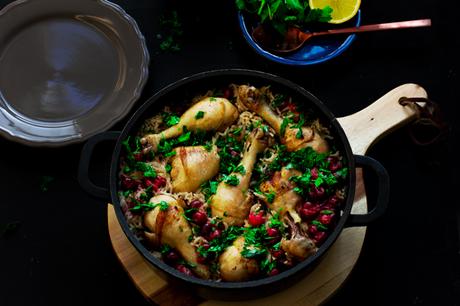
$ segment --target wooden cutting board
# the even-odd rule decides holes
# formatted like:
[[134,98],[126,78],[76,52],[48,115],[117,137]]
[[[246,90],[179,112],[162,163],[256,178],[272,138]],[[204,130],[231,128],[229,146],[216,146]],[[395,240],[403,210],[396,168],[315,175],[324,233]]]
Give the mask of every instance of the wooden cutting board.
[[[135,285],[146,299],[154,304],[165,305],[251,305],[320,305],[333,295],[348,277],[359,257],[366,233],[366,227],[345,228],[317,267],[303,279],[291,287],[281,292],[262,298],[254,300],[232,302],[224,301],[206,300],[185,292],[179,288],[171,285],[157,275],[153,268],[132,245],[124,234],[118,222],[112,205],[108,205],[108,225],[110,237],[114,250],[121,264]],[[402,107],[398,102],[400,97],[427,97],[426,91],[421,87],[415,84],[405,84],[394,89],[366,108],[354,114],[338,119],[344,130],[350,142],[354,154],[364,155],[371,145],[386,134],[415,118],[417,114],[415,109],[409,106]],[[352,213],[358,214],[367,212],[367,203],[361,169],[357,169],[357,180],[356,193]]]

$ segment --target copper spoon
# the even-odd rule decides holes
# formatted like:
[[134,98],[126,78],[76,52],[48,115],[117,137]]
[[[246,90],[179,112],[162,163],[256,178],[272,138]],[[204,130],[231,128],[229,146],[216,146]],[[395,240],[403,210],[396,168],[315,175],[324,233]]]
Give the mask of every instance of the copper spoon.
[[[320,36],[324,35],[337,34],[354,33],[374,31],[390,30],[406,28],[425,27],[431,26],[431,19],[418,19],[420,20],[415,20],[367,25],[362,26],[338,29],[334,29],[318,32],[304,32],[296,27],[290,27],[285,35],[283,43],[277,45],[278,49],[271,49],[271,51],[279,53],[285,53],[292,52],[298,49],[309,39],[315,36]],[[253,29],[252,36],[256,41],[269,48],[269,34],[264,30],[263,26],[260,25]]]

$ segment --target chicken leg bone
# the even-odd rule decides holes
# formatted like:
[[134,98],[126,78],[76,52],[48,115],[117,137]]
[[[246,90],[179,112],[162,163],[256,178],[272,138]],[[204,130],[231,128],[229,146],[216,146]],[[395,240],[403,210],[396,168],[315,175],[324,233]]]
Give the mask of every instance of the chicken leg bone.
[[[147,153],[152,150],[156,151],[159,143],[161,139],[168,139],[177,137],[182,134],[185,126],[190,131],[202,131],[223,130],[229,126],[238,118],[239,114],[237,109],[231,102],[224,98],[207,97],[193,105],[186,111],[182,115],[178,124],[156,134],[148,134],[141,138],[141,143],[145,146],[144,153]],[[197,116],[198,112],[202,112],[202,116]]]
[[302,134],[300,138],[297,137],[299,129],[286,126],[282,132],[283,119],[274,112],[269,105],[270,103],[270,96],[268,93],[268,88],[266,87],[259,89],[252,86],[241,85],[236,87],[237,104],[243,105],[250,110],[256,113],[271,125],[280,138],[281,142],[286,145],[287,151],[295,151],[307,147],[311,147],[316,151],[320,153],[327,152],[329,148],[327,143],[313,128],[305,126],[301,127]]
[[287,169],[283,167],[280,171],[275,172],[270,180],[263,182],[260,186],[260,190],[265,193],[270,193],[274,192],[275,196],[272,202],[266,201],[267,206],[272,210],[280,213],[281,219],[285,217],[288,212],[296,224],[302,221],[295,208],[298,204],[302,202],[302,197],[298,193],[294,191],[295,184],[288,180],[292,177],[301,175],[301,173],[294,169]]
[[222,280],[227,281],[243,281],[248,280],[251,276],[256,275],[259,271],[258,265],[256,260],[243,257],[241,253],[243,250],[245,241],[244,237],[239,237],[234,241],[232,245],[225,250],[219,257],[220,273]]
[[216,175],[219,170],[219,164],[220,158],[217,152],[217,147],[215,146],[209,151],[202,146],[192,146],[190,147],[179,147],[175,149],[176,155],[172,158],[171,163],[172,168],[171,170],[172,186],[173,192],[194,192],[199,188],[201,184],[207,181]]
[[294,257],[298,259],[303,260],[317,252],[317,248],[314,242],[310,239],[306,233],[302,232],[298,226],[288,219],[287,218],[291,232],[291,239],[282,238],[281,243],[281,249],[285,251],[289,256]]
[[225,181],[220,182],[217,188],[216,194],[211,198],[211,202],[212,215],[220,217],[229,225],[243,225],[246,218],[248,216],[251,205],[252,197],[247,191],[249,187],[251,177],[254,165],[256,161],[257,154],[263,152],[268,145],[269,135],[264,133],[259,127],[251,132],[246,142],[243,157],[238,167],[242,166],[244,169],[244,173],[238,172],[232,172],[230,176],[236,176],[240,182],[235,186],[228,185]]
[[150,203],[155,204],[165,201],[168,205],[167,210],[163,210],[158,206],[144,214],[143,222],[145,226],[149,231],[145,231],[145,237],[152,243],[157,246],[161,244],[166,244],[177,250],[187,262],[191,264],[193,271],[200,277],[206,279],[210,277],[209,269],[204,265],[197,262],[197,255],[195,247],[191,245],[188,239],[192,234],[191,228],[184,216],[183,202],[169,195],[163,194],[154,196],[150,199]]

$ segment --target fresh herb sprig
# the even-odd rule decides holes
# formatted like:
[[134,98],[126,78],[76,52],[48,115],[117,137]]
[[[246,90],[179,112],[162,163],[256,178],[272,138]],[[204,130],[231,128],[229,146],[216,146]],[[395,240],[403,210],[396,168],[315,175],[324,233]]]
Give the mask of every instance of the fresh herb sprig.
[[134,212],[147,211],[154,209],[159,206],[160,210],[161,211],[165,211],[168,209],[169,205],[166,201],[162,201],[158,203],[149,203],[151,202],[145,203],[139,203],[141,202],[136,203],[136,205],[130,209],[130,210]]
[[301,27],[312,22],[327,22],[331,20],[332,7],[327,6],[322,9],[312,9],[309,7],[308,0],[235,0],[237,8],[240,10],[256,16],[260,22],[271,26],[281,34],[285,34],[289,26],[294,26]]
[[241,236],[244,231],[244,228],[237,226],[230,226],[222,232],[221,236],[214,239],[209,242],[209,249],[202,246],[198,247],[197,251],[202,257],[207,258],[215,258],[234,242],[237,238]]

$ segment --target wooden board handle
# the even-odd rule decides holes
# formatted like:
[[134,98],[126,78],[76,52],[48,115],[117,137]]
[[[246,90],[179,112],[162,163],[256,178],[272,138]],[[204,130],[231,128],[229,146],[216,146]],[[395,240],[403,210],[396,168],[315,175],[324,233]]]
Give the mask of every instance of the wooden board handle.
[[338,118],[339,122],[343,128],[348,138],[354,154],[365,154],[369,147],[380,138],[407,122],[415,118],[417,114],[415,108],[408,106],[401,106],[398,100],[402,97],[427,97],[426,91],[420,86],[416,84],[404,84],[392,90],[370,105],[362,110],[349,116]]

